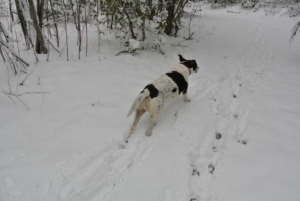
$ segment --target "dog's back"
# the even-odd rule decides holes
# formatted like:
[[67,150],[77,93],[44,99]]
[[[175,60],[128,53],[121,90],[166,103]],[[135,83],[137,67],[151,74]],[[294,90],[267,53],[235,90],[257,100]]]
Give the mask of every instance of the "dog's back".
[[162,102],[165,102],[174,98],[175,98],[180,95],[181,92],[185,93],[187,89],[187,81],[188,73],[186,67],[185,67],[180,64],[178,64],[169,70],[166,74],[161,76],[157,79],[152,82],[144,88],[142,92],[137,96],[130,109],[127,115],[128,118],[147,96],[151,98],[151,100],[155,98],[162,99]]

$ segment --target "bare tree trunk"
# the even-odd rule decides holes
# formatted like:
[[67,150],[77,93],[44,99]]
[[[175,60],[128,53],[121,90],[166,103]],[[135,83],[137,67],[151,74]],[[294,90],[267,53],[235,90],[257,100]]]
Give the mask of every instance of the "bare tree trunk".
[[78,30],[77,28],[78,32],[78,51],[79,55],[78,56],[80,60],[81,45],[82,41],[81,28],[80,21],[80,17],[81,3],[80,4],[78,0],[77,5],[77,19],[78,25],[77,23]]
[[[40,46],[36,46],[36,52],[38,53],[47,54],[47,48],[46,48],[43,36],[42,31],[39,25],[38,20],[36,16],[35,6],[34,5],[33,0],[28,0],[29,5],[30,15],[32,19],[33,25],[36,31],[37,37],[37,38],[38,43],[36,44]],[[38,4],[39,2],[39,0],[38,0]],[[40,12],[42,12],[41,10]],[[38,5],[39,7],[39,4]]]
[[29,36],[27,28],[27,23],[23,14],[22,9],[23,11],[22,7],[23,7],[21,4],[20,0],[15,0],[16,8],[20,22],[24,37],[26,45],[27,50],[31,49],[30,48],[30,45]]
[[55,13],[54,15],[54,10],[52,0],[50,0],[50,3],[51,11],[54,23],[55,37],[56,37],[57,47],[59,47],[59,36],[57,24],[58,23],[56,17]]
[[[176,35],[179,29],[178,23],[180,26],[180,21],[182,16],[184,12],[184,10],[183,10],[188,1],[189,0],[168,0],[167,11],[168,13],[166,21],[167,24],[165,28],[165,33],[168,35]],[[176,6],[177,4],[177,8]]]
[[125,5],[123,10],[128,20],[129,24],[129,28],[131,33],[131,37],[134,39],[136,39],[136,38],[133,28],[133,24],[128,13],[126,9],[126,7]]
[[58,23],[56,17],[55,13],[54,15],[54,10],[52,0],[49,0],[50,2],[51,13],[53,18],[54,24],[54,28],[56,40],[56,44],[58,48],[59,46],[59,38],[57,24]]
[[77,30],[78,36],[77,34],[78,50],[78,54],[79,52],[78,58],[80,59],[81,46],[82,38],[80,22],[81,3],[80,0],[77,0],[76,3],[76,7],[77,7],[76,9],[77,13],[75,13],[74,8],[73,10],[74,5],[72,1],[73,0],[70,0],[70,2],[72,9],[72,13],[74,20],[75,26]]
[[146,38],[145,25],[145,23],[146,19],[143,19],[142,24],[142,39],[141,39],[143,42]]
[[180,25],[181,23],[180,21],[184,13],[184,8],[185,6],[188,2],[188,0],[179,0],[175,13],[175,17],[174,21]]
[[168,35],[171,35],[172,33],[173,28],[174,26],[173,27],[173,22],[175,15],[174,10],[175,12],[175,6],[176,0],[170,0],[166,3],[168,4],[167,7],[167,11],[168,13],[166,21],[165,33]]
[[[52,39],[51,26],[47,26],[48,33],[48,37],[51,39]],[[49,8],[49,0],[46,0],[46,11],[47,9],[50,13],[51,12]],[[49,22],[49,15],[46,15],[46,22]]]
[[153,0],[147,0],[146,3],[147,3],[148,11],[147,16],[148,14],[148,20],[153,20],[154,17],[156,12],[155,13],[155,8],[153,6]]
[[[37,10],[38,24],[41,31],[42,34],[43,23],[43,19],[44,5],[44,0],[37,0]],[[37,33],[36,42],[36,49],[37,53],[41,53],[45,50],[41,50],[44,48],[42,48],[42,44],[40,43],[42,43],[38,37],[39,37]],[[47,50],[46,46],[45,47]],[[46,51],[45,54],[47,53]]]
[[9,0],[9,9],[12,22],[13,20],[14,22],[14,18],[12,10],[12,4],[11,0]]
[[87,10],[87,5],[85,5],[85,18],[86,32],[86,55],[87,57],[88,47],[88,30],[87,19],[86,8]]
[[64,13],[64,15],[65,23],[64,21],[66,36],[66,41],[67,55],[67,61],[69,61],[68,48],[68,38],[67,25],[67,21],[66,6],[64,0],[62,0],[63,9]]
[[[98,53],[100,50],[100,30],[99,23],[97,24],[98,38]],[[99,14],[99,1],[96,2],[97,8],[97,17]]]

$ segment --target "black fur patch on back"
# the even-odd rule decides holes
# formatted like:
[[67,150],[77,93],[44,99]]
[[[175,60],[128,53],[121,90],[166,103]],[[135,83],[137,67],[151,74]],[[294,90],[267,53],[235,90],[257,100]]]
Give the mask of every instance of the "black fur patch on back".
[[150,93],[150,98],[152,99],[158,96],[159,91],[157,89],[153,84],[148,84],[150,85],[147,85],[141,93],[143,93],[145,89],[148,89]]
[[166,73],[166,75],[170,77],[177,85],[179,90],[179,95],[182,91],[184,95],[185,94],[187,93],[188,84],[183,76],[183,75],[176,71],[172,71],[171,73]]

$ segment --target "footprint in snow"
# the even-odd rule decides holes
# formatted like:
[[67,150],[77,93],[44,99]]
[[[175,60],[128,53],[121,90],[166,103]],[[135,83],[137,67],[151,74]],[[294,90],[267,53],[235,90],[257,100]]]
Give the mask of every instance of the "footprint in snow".
[[198,170],[197,169],[193,169],[192,174],[193,176],[196,175],[200,176],[200,174]]
[[216,138],[217,140],[221,139],[222,135],[220,133],[216,133]]
[[243,140],[239,139],[238,142],[245,145],[248,143],[247,140]]
[[215,167],[211,164],[209,164],[208,168],[210,173],[213,174],[215,169]]

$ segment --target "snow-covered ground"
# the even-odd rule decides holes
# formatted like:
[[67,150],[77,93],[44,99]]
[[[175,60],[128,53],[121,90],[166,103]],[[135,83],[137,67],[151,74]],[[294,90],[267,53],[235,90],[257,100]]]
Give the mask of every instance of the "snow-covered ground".
[[[70,50],[70,62],[66,61],[65,51],[60,58],[53,50],[50,54],[50,62],[46,62],[46,56],[40,56],[40,62],[35,65],[32,53],[21,51],[21,56],[32,63],[27,72],[32,72],[22,87],[18,85],[27,75],[16,76],[10,75],[8,84],[6,66],[0,62],[0,82],[2,89],[0,96],[0,200],[9,201],[95,201],[203,201],[211,200],[246,201],[265,201],[300,200],[300,37],[296,36],[294,42],[289,46],[290,31],[298,19],[292,19],[280,14],[268,17],[262,12],[255,13],[235,7],[229,7],[225,9],[213,10],[206,8],[193,21],[192,28],[194,40],[186,41],[181,38],[166,38],[165,55],[155,52],[143,51],[134,56],[127,54],[115,55],[123,47],[112,37],[103,37],[99,54],[97,51],[97,40],[96,29],[89,27],[89,55],[78,60],[75,28]],[[198,73],[191,76],[189,82],[190,103],[185,103],[181,96],[167,105],[151,137],[145,137],[145,131],[150,122],[149,115],[144,115],[127,145],[124,141],[134,117],[126,118],[127,113],[134,99],[144,86],[158,77],[178,62],[178,52],[188,59],[196,59],[200,69]],[[32,93],[19,97],[30,109],[14,97],[10,98],[2,92],[9,91],[9,84],[13,93],[17,94]],[[181,35],[187,36],[189,30],[182,30]]]

